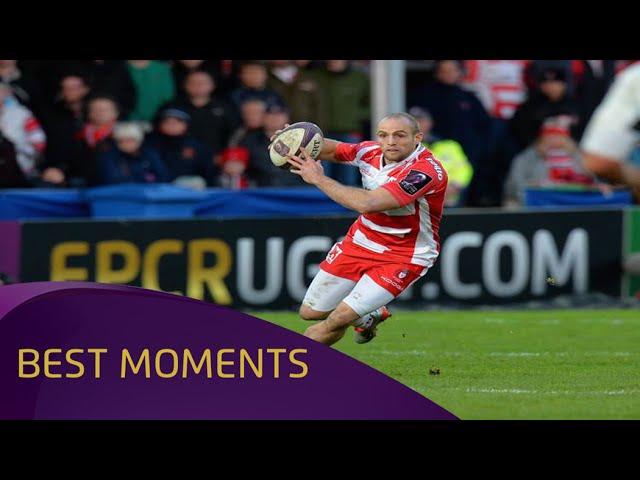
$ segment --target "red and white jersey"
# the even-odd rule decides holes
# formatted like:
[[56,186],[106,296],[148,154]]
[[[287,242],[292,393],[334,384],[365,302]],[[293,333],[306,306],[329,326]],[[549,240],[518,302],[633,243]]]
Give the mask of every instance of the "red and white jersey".
[[507,120],[513,116],[517,107],[526,99],[527,90],[524,78],[524,70],[528,62],[523,60],[465,60],[466,75],[462,80],[464,87],[474,92],[487,110],[493,117]]
[[397,199],[401,207],[381,212],[361,214],[351,227],[342,243],[343,249],[354,245],[355,254],[361,248],[367,250],[358,252],[370,258],[372,253],[384,255],[385,260],[403,262],[428,267],[432,266],[440,251],[439,229],[448,179],[446,171],[430,151],[421,145],[407,158],[400,162],[384,165],[382,150],[377,142],[369,141],[356,144],[339,143],[336,149],[336,158],[340,161],[358,167],[362,175],[363,187],[367,190],[385,188]]

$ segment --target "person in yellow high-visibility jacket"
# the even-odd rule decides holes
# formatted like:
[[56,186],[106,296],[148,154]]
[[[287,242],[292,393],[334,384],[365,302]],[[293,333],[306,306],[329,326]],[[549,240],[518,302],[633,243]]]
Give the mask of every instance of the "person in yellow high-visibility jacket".
[[468,186],[472,179],[474,171],[460,143],[452,139],[442,139],[434,135],[431,131],[434,125],[433,120],[429,112],[422,108],[418,107],[412,107],[409,111],[417,120],[424,137],[422,142],[434,155],[441,162],[448,174],[449,181],[445,198],[445,206],[460,206],[464,199],[464,191]]

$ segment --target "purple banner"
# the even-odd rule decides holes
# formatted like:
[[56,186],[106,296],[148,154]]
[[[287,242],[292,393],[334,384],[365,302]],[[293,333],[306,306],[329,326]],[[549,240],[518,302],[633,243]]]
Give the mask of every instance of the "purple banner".
[[299,334],[237,311],[175,295],[132,287],[76,282],[41,282],[0,287],[0,419],[116,419],[359,420],[457,419],[453,415],[421,395],[378,371],[334,349],[317,343]]
[[15,221],[0,221],[0,273],[4,273],[9,275],[13,281],[17,281],[19,277],[20,245],[21,245],[21,226],[19,222]]

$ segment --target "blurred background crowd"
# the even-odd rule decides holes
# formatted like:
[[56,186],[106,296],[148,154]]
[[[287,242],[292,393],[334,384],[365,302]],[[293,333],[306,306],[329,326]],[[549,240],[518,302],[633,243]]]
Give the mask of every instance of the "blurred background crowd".
[[[0,60],[0,188],[75,188],[124,183],[172,183],[198,189],[210,187],[233,188],[303,186],[299,177],[272,166],[267,151],[270,136],[287,123],[307,120],[318,124],[329,138],[353,143],[372,138],[370,61],[346,60],[96,60],[76,61],[32,60],[28,61]],[[407,110],[419,120],[425,143],[444,164],[450,177],[447,205],[481,207],[522,204],[524,188],[533,185],[557,185],[574,188],[610,189],[582,168],[578,146],[586,125],[616,76],[635,60],[427,60],[407,62]],[[359,174],[354,168],[331,164],[324,167],[327,174],[346,184],[359,186]]]

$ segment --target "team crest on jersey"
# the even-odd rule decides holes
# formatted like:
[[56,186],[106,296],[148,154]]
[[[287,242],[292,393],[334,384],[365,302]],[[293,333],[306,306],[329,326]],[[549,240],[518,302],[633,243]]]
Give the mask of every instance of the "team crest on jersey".
[[430,176],[423,172],[415,170],[410,170],[403,180],[401,180],[399,184],[402,189],[408,194],[413,195],[428,184],[432,179]]
[[398,279],[398,280],[402,280],[407,277],[408,273],[408,270],[404,269],[405,270],[399,270],[394,273],[394,277]]

